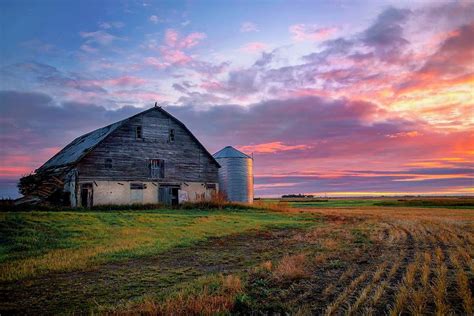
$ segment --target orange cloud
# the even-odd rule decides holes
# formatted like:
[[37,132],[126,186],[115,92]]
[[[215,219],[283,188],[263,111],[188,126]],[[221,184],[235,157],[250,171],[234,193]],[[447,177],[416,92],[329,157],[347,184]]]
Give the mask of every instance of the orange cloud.
[[422,134],[417,131],[411,131],[407,132],[401,132],[393,134],[390,134],[386,135],[387,137],[392,138],[409,137],[416,137],[422,135]]
[[286,145],[281,142],[272,142],[270,143],[266,143],[255,145],[242,146],[238,147],[241,151],[245,152],[264,153],[274,153],[283,151],[298,150],[303,150],[311,148],[310,146],[306,145]]

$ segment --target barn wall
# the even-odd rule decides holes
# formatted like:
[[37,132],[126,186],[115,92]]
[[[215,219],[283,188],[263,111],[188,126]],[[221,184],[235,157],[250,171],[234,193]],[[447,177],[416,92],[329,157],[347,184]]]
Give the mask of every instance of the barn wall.
[[[202,197],[204,197],[204,200],[210,200],[212,197],[212,190],[210,190],[206,189],[206,184],[204,183],[194,182],[191,182],[181,185],[181,191],[183,191],[187,192],[187,195],[190,202],[194,202],[202,200]],[[216,185],[218,191],[218,186],[216,183]]]
[[[97,180],[92,182],[93,186],[93,206],[110,204],[119,205],[125,205],[132,204],[132,190],[129,185],[132,183],[136,183],[136,181],[103,181]],[[210,200],[212,190],[208,190],[205,183],[197,182],[188,182],[181,184],[181,191],[187,191],[188,201],[192,202],[200,200],[203,196],[205,200]],[[145,188],[141,190],[143,195],[143,204],[154,203],[158,203],[158,192],[159,183],[150,181],[148,182],[138,182],[144,184]],[[87,182],[79,182],[77,193],[79,206],[81,202],[80,193],[80,185]]]
[[[143,181],[150,180],[149,159],[163,159],[165,163],[165,177],[159,180],[165,182],[205,182],[218,183],[218,168],[211,158],[183,127],[174,120],[157,110],[148,112],[133,118],[115,131],[92,151],[82,159],[78,166],[78,179],[83,180],[104,180]],[[142,126],[143,139],[137,139],[134,134],[137,126]],[[175,129],[175,142],[169,142],[169,129]],[[112,168],[106,168],[105,161],[108,158],[112,159]]]

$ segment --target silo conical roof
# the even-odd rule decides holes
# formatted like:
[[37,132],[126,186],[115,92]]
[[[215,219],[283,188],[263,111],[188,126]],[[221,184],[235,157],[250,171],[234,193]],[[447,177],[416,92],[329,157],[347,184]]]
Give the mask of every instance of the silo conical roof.
[[238,150],[231,146],[227,146],[214,154],[213,156],[215,159],[224,158],[248,158],[252,159],[250,156]]

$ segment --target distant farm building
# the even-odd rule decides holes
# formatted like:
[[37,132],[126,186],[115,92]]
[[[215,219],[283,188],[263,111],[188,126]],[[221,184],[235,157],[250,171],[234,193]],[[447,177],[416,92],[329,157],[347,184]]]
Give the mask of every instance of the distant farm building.
[[176,204],[185,201],[209,200],[219,190],[218,177],[219,164],[183,123],[161,108],[156,106],[126,119],[96,130],[77,138],[49,160],[32,174],[21,179],[19,185],[20,191],[24,196],[23,201],[46,202],[68,206],[90,207],[95,205],[114,204],[153,203]]
[[229,201],[238,202],[252,203],[254,198],[253,183],[253,158],[231,146],[227,146],[213,155],[213,156],[221,166],[219,170],[219,179],[220,189]]

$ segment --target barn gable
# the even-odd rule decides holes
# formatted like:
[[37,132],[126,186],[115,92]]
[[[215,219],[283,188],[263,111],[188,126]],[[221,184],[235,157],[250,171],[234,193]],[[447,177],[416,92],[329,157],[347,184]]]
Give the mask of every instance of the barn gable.
[[36,172],[40,172],[52,168],[62,167],[68,165],[72,165],[77,163],[116,130],[131,120],[144,115],[152,111],[159,111],[174,121],[182,127],[211,159],[213,163],[219,166],[218,162],[214,158],[192,133],[182,122],[160,107],[155,107],[139,113],[133,116],[123,120],[98,129],[76,138],[39,168],[38,168]]
[[[171,182],[188,181],[196,181],[217,182],[217,169],[219,165],[204,147],[185,126],[185,125],[165,111],[156,108],[156,111],[146,111],[128,119],[104,140],[93,148],[76,166],[82,179],[137,180],[142,180],[150,178],[150,160],[161,159],[165,161],[166,172],[162,180]],[[174,140],[170,142],[170,134],[172,130]],[[136,137],[138,132],[141,137]]]

